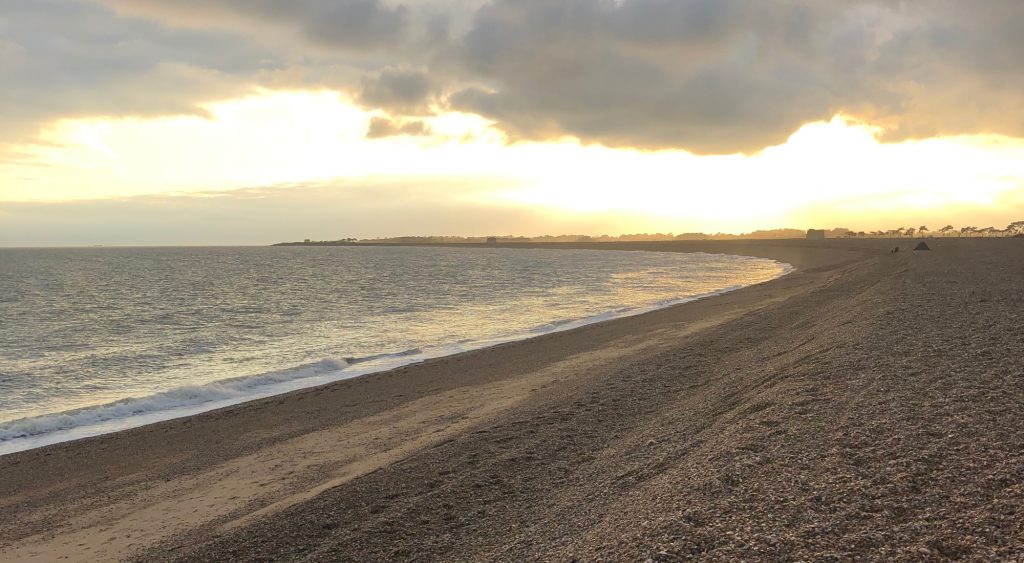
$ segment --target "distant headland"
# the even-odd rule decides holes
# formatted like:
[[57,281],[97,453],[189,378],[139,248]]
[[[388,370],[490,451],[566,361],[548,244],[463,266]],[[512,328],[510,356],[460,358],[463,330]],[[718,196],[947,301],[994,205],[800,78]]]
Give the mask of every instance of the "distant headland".
[[720,233],[711,234],[698,232],[676,234],[672,233],[645,233],[595,236],[574,234],[546,235],[531,237],[510,235],[506,236],[408,236],[365,239],[347,238],[332,240],[316,240],[306,239],[302,241],[277,243],[272,246],[351,246],[365,244],[469,244],[526,243],[641,242],[684,240],[694,241],[709,240],[758,240],[779,239],[895,238],[988,237],[1024,237],[1024,221],[1014,221],[1004,228],[964,226],[959,228],[949,225],[933,230],[924,225],[917,227],[902,227],[888,230],[860,231],[841,227],[829,229],[804,229],[787,228],[760,230],[742,234]]

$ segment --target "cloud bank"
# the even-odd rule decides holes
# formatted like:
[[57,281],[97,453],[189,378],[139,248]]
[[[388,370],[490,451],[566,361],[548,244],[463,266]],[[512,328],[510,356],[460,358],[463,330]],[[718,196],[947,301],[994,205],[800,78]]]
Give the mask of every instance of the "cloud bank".
[[22,142],[48,120],[70,115],[160,115],[197,112],[198,104],[239,94],[255,88],[327,87],[348,92],[354,100],[393,116],[423,115],[435,108],[476,113],[490,119],[512,139],[543,140],[573,135],[586,143],[647,149],[683,149],[699,153],[752,152],[781,142],[803,124],[843,113],[882,124],[891,139],[977,133],[1024,136],[1024,4],[1018,0],[990,0],[980,4],[941,0],[866,1],[764,0],[315,0],[0,0],[0,71],[5,87],[0,94],[1,143]]

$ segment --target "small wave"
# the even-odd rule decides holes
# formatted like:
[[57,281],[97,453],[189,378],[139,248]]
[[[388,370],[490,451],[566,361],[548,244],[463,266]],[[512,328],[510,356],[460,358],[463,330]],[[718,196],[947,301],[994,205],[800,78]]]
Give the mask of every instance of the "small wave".
[[400,352],[376,354],[363,357],[349,357],[345,358],[346,362],[351,365],[369,362],[384,359],[401,358],[423,354],[423,350],[420,348],[412,348]]
[[343,360],[326,359],[289,369],[252,376],[227,379],[200,385],[184,386],[143,397],[122,399],[116,402],[57,413],[20,419],[0,424],[0,444],[13,440],[26,438],[143,415],[218,402],[249,399],[257,388],[319,376],[328,373],[344,370],[349,364]]
[[551,332],[575,322],[578,322],[582,319],[559,319],[540,325],[528,330],[529,333],[540,334]]

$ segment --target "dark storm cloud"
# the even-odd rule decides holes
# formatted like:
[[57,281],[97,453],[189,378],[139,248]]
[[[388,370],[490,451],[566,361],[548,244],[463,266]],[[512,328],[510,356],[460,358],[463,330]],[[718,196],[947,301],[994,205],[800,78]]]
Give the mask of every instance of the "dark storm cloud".
[[684,149],[716,153],[752,151],[781,142],[803,124],[842,112],[885,124],[891,139],[989,131],[1024,137],[1024,1],[1006,0],[967,3],[950,0],[774,0],[295,0],[97,0],[93,4],[63,0],[0,0],[0,61],[5,87],[1,95],[5,120],[31,124],[55,115],[166,113],[194,111],[196,102],[234,94],[252,83],[271,87],[328,86],[348,91],[366,105],[397,115],[421,115],[438,102],[488,117],[514,139],[546,139],[569,135],[613,146]]
[[373,139],[404,135],[417,136],[424,136],[431,134],[431,129],[427,124],[420,120],[400,121],[384,117],[373,117],[370,121],[366,135],[366,138]]
[[1024,64],[1021,55],[1024,3],[1003,1],[968,6],[953,2],[858,2],[699,0],[567,0],[556,3],[539,0],[495,0],[480,10],[459,51],[468,76],[479,83],[452,96],[452,107],[487,115],[516,137],[537,138],[568,134],[607,144],[655,148],[680,147],[702,152],[752,151],[781,142],[803,123],[843,112],[893,121],[896,136],[995,130],[1024,135],[1024,112],[1019,91]]
[[0,82],[0,130],[5,131],[0,143],[20,140],[35,133],[42,122],[59,117],[150,115],[201,113],[197,103],[244,93],[256,82],[252,76],[275,67],[271,51],[240,43],[232,38],[172,29],[150,22],[118,19],[101,6],[63,0],[34,0],[30,2],[0,0]]
[[[255,88],[333,87],[355,92],[361,76],[387,65],[388,57],[380,58],[382,45],[393,51],[412,32],[445,34],[444,20],[435,12],[420,12],[424,24],[411,31],[407,27],[408,9],[371,0],[279,2],[269,1],[46,0],[0,0],[0,146],[32,141],[43,124],[60,117],[202,115],[202,103],[253,93]],[[362,58],[372,52],[372,60]]]
[[627,0],[621,3],[596,0],[568,0],[557,3],[534,0],[499,0],[481,9],[459,52],[466,67],[489,91],[470,87],[451,98],[453,107],[490,116],[514,136],[532,138],[570,134],[588,141],[653,148],[683,147],[704,152],[728,152],[757,149],[781,140],[809,118],[829,117],[837,108],[837,101],[814,69],[817,57],[803,48],[812,27],[831,15],[796,3],[674,0]]
[[394,113],[409,115],[419,115],[429,112],[430,97],[436,92],[436,86],[427,71],[397,68],[388,68],[375,75],[364,77],[359,99],[364,104],[372,107],[388,109]]

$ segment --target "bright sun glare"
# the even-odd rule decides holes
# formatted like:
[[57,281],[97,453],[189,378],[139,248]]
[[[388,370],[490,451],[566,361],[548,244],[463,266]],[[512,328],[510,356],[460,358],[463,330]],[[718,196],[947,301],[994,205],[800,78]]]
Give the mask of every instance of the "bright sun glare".
[[208,115],[146,119],[64,119],[49,125],[40,144],[20,148],[39,165],[0,186],[4,200],[24,201],[93,199],[163,193],[195,193],[346,178],[401,177],[411,182],[428,177],[502,179],[508,188],[481,189],[470,196],[482,202],[528,205],[558,213],[620,212],[658,220],[686,221],[696,226],[715,225],[717,230],[741,230],[757,225],[798,221],[828,205],[836,217],[881,215],[910,207],[926,211],[966,205],[991,205],[1019,193],[1024,183],[1024,141],[999,136],[973,135],[894,143],[880,143],[881,128],[844,116],[804,125],[784,143],[751,155],[698,156],[682,151],[642,151],[583,145],[576,139],[542,143],[510,143],[484,119],[474,115],[444,112],[426,120],[430,134],[366,139],[366,130],[375,114],[332,91],[263,92],[251,97],[207,104]]

